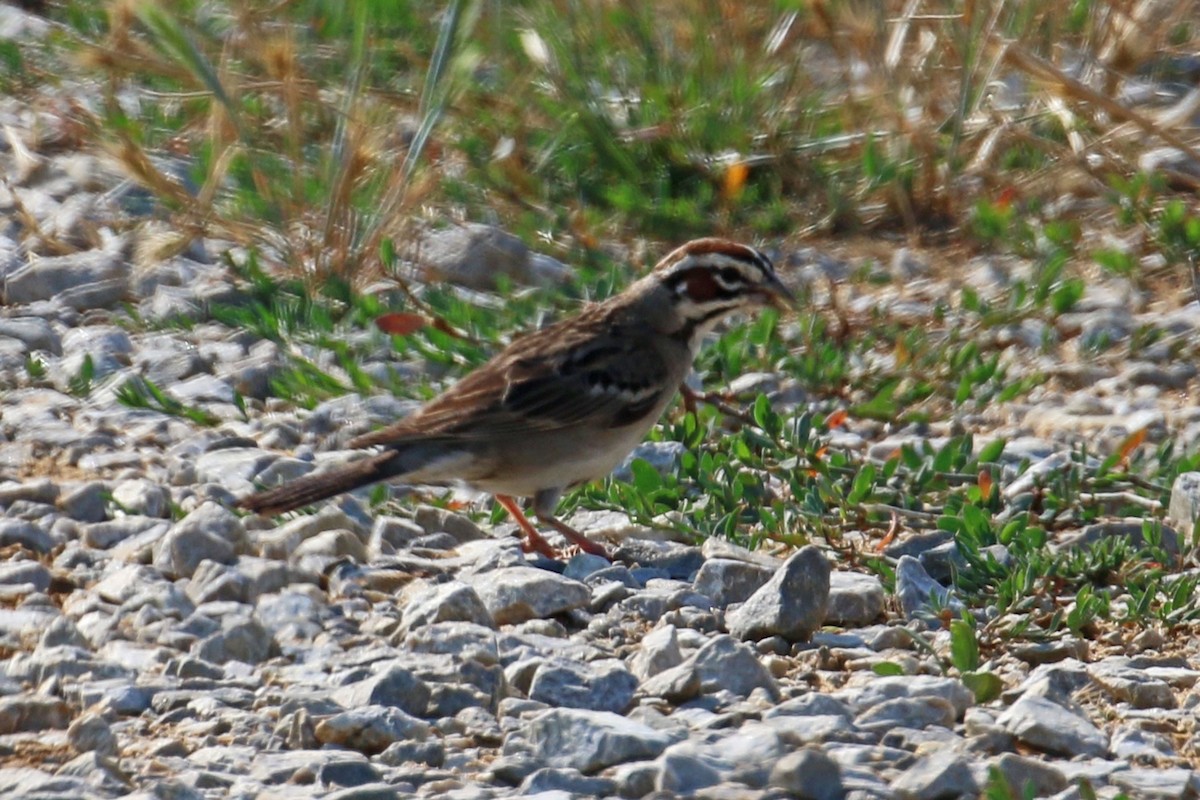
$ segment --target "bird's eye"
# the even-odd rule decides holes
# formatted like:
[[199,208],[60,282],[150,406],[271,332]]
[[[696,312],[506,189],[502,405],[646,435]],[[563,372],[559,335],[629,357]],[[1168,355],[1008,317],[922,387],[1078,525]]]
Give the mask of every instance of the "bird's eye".
[[719,270],[718,274],[720,281],[728,286],[738,285],[744,282],[740,271],[732,267],[726,267]]

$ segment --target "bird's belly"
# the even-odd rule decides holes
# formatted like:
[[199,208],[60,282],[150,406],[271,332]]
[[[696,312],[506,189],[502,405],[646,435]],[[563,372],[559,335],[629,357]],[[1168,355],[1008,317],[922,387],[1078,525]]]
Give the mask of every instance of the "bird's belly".
[[562,489],[605,477],[641,442],[645,434],[645,430],[632,430],[615,442],[610,442],[604,448],[590,448],[574,437],[569,442],[539,441],[537,437],[532,437],[524,449],[500,463],[487,475],[474,476],[467,481],[473,487],[488,493],[530,497],[545,489],[556,488]]

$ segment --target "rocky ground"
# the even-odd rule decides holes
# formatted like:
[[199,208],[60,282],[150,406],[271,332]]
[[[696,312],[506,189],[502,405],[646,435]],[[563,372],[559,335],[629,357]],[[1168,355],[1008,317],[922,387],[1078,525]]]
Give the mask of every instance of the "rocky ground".
[[[1070,635],[1009,647],[983,663],[1004,684],[1001,697],[982,703],[944,659],[951,640],[929,607],[931,595],[948,605],[955,544],[945,536],[901,533],[885,553],[897,575],[890,593],[875,576],[851,570],[827,547],[755,553],[714,538],[693,547],[609,513],[580,513],[575,522],[612,545],[614,560],[579,554],[560,563],[523,554],[510,526],[482,527],[468,516],[414,503],[406,515],[377,516],[361,495],[324,504],[317,514],[282,520],[240,517],[229,509],[238,494],[342,456],[335,444],[411,407],[390,397],[342,397],[304,413],[268,398],[268,377],[284,363],[279,345],[205,318],[205,308],[240,291],[209,241],[165,261],[147,257],[139,239],[110,221],[126,218],[139,195],[87,154],[47,146],[66,118],[53,104],[36,110],[10,101],[1,105],[0,182],[0,636],[0,796],[17,798],[448,797],[944,798],[973,796],[1100,797],[1190,798],[1200,795],[1200,741],[1195,732],[1200,647],[1193,627],[1107,627],[1088,639]],[[996,338],[1009,364],[1053,376],[1044,389],[963,420],[980,438],[1007,436],[1011,458],[1034,463],[1025,475],[1008,474],[1002,491],[1013,502],[1037,489],[1030,477],[1055,471],[1081,439],[1108,448],[1137,430],[1194,450],[1200,429],[1193,355],[1200,308],[1116,281],[1096,281],[1073,312],[1054,321],[1069,343],[1156,327],[1167,337],[1136,360],[1081,360],[1073,346],[1043,350],[1045,329],[1027,323]],[[885,278],[845,287],[843,310],[920,321],[965,284],[987,295],[1023,265],[984,260],[947,278],[916,253],[903,252],[879,268]],[[141,374],[182,403],[221,419],[216,427],[121,403],[117,389]],[[840,444],[882,462],[910,432],[850,419]],[[1189,531],[1200,505],[1200,479],[1181,477],[1170,502],[1176,530]],[[1141,537],[1141,523],[1115,520],[1072,533],[1083,540]],[[517,252],[514,274],[545,276],[562,266]],[[789,252],[781,259],[789,280],[806,280],[814,254]],[[157,325],[182,313],[200,320],[189,328]],[[1170,529],[1164,546],[1185,552],[1187,538]],[[663,445],[649,445],[638,454],[658,464]],[[444,274],[461,277],[469,267],[447,262]],[[58,253],[47,242],[70,242],[75,252]]]

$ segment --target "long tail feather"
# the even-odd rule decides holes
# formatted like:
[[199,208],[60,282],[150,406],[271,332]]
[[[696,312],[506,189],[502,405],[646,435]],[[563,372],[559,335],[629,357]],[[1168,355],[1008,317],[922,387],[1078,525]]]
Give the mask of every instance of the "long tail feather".
[[387,450],[333,469],[307,475],[274,488],[253,494],[238,500],[237,505],[250,511],[266,515],[279,514],[330,497],[398,475],[397,464],[399,454],[394,450]]

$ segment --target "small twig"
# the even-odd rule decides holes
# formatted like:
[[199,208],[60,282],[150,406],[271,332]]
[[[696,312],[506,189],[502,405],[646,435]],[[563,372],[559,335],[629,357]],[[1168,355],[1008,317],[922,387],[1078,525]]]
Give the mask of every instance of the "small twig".
[[893,510],[891,513],[891,521],[888,531],[878,544],[876,548],[876,552],[882,553],[886,548],[895,538],[900,528],[899,521],[899,515]]
[[1156,500],[1125,491],[1112,492],[1080,493],[1077,498],[1081,502],[1089,502],[1097,504],[1116,503],[1122,502],[1132,504],[1153,512],[1162,511],[1162,503]]
[[941,516],[941,512],[929,512],[910,509],[879,503],[862,503],[859,508],[869,513],[889,514],[902,517],[930,522],[935,522]]
[[681,383],[679,387],[685,409],[690,413],[696,413],[698,403],[702,402],[712,406],[724,415],[736,419],[744,424],[752,426],[757,424],[754,419],[749,413],[730,404],[720,395],[714,392],[696,392],[686,385]]

